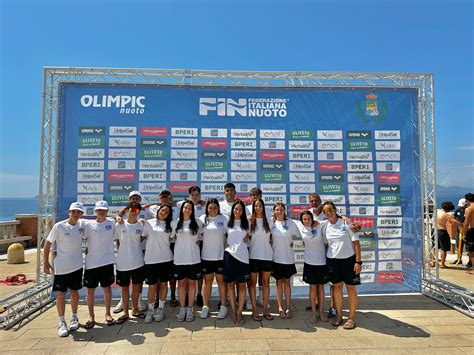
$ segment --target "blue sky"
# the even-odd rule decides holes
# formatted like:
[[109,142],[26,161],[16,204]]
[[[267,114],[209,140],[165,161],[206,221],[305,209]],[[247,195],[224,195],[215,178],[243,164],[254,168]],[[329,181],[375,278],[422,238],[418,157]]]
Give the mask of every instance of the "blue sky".
[[181,69],[193,69],[319,71],[410,72],[433,73],[435,78],[437,154],[438,181],[440,185],[474,187],[473,36],[473,6],[470,0],[424,1],[420,0],[386,1],[178,1],[10,1],[0,0],[0,74],[0,197],[26,197],[36,195],[38,191],[42,66],[87,66]]

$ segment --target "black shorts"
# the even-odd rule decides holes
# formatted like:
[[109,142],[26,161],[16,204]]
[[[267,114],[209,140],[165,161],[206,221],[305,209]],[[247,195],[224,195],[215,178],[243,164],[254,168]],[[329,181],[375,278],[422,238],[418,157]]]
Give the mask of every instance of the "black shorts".
[[451,250],[451,240],[447,230],[439,229],[438,230],[438,246],[441,250],[446,251],[446,252]]
[[469,228],[467,231],[465,239],[466,239],[466,251],[469,252],[474,252],[474,228]]
[[296,267],[295,264],[284,264],[273,262],[272,265],[273,270],[272,271],[272,275],[276,280],[285,279],[290,279],[293,275],[297,273]]
[[313,265],[304,263],[303,275],[303,281],[308,284],[313,285],[317,284],[322,285],[326,284],[329,280],[329,276],[328,269],[326,265]]
[[128,287],[130,284],[130,279],[132,282],[132,284],[140,284],[143,282],[144,278],[144,266],[142,266],[138,268],[133,270],[121,271],[117,270],[116,273],[116,283],[121,287]]
[[83,269],[81,268],[77,270],[67,274],[57,275],[54,276],[53,286],[52,290],[55,291],[66,292],[67,289],[74,290],[78,290],[82,288],[82,279]]
[[158,282],[168,282],[171,278],[173,274],[173,261],[169,261],[167,262],[158,263],[150,264],[145,264],[144,269],[144,280],[147,285],[153,285]]
[[83,282],[85,287],[90,288],[95,288],[99,285],[104,288],[110,286],[115,282],[114,271],[114,264],[110,264],[90,269],[86,269],[84,272],[84,280]]
[[272,260],[271,260],[270,260],[250,259],[250,272],[254,273],[265,272],[270,272],[274,269],[272,268],[273,264]]
[[224,281],[227,283],[235,282],[240,283],[244,283],[250,280],[250,269],[249,264],[244,263],[238,260],[232,256],[229,252],[225,251],[224,256]]
[[171,243],[170,244],[170,249],[174,255],[175,242]]
[[193,280],[197,280],[202,278],[202,272],[201,263],[196,263],[198,264],[179,265],[175,265],[173,266],[174,270],[174,274],[173,275],[176,280],[181,280],[186,278],[189,279]]
[[326,263],[328,268],[329,276],[329,281],[335,284],[343,282],[347,285],[360,285],[360,275],[355,274],[354,269],[356,259],[354,255],[350,257],[345,259],[337,259],[327,258]]
[[224,261],[222,260],[209,261],[207,260],[201,260],[202,273],[205,274],[209,274],[214,273],[219,274],[223,274],[224,265]]

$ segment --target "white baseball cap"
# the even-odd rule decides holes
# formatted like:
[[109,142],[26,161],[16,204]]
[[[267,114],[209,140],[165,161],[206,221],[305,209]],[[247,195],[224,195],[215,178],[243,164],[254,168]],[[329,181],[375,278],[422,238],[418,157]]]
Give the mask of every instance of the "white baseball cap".
[[107,201],[103,200],[99,201],[98,200],[95,204],[95,206],[94,210],[108,210],[109,208]]
[[142,196],[140,192],[136,190],[133,191],[131,191],[128,196],[129,200],[132,196],[136,196],[135,195],[140,197],[141,200]]
[[85,213],[85,209],[83,204],[79,202],[74,202],[70,204],[69,211],[76,210],[78,210],[84,213]]
[[461,198],[460,200],[459,198],[458,207],[464,207],[466,204],[466,200],[465,198]]

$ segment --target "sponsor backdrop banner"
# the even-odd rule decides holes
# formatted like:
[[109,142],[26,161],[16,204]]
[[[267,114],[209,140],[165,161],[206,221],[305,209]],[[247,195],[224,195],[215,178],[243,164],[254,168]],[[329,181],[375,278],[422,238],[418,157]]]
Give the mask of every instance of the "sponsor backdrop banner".
[[[340,212],[362,226],[361,240],[363,267],[361,293],[420,292],[421,266],[419,159],[417,90],[413,89],[369,88],[241,88],[106,84],[84,84],[62,83],[60,93],[57,218],[66,218],[68,205],[76,199],[87,206],[87,215],[93,216],[93,205],[98,200],[107,199],[113,214],[127,202],[128,192],[137,189],[143,193],[143,203],[157,202],[159,192],[165,188],[171,190],[176,200],[186,196],[188,187],[196,184],[201,187],[203,198],[223,197],[223,185],[227,182],[234,182],[239,197],[247,199],[250,188],[258,186],[263,190],[265,203],[271,206],[278,200],[288,204],[289,215],[295,218],[308,207],[308,194],[318,192],[323,199],[334,201]],[[304,245],[295,237],[294,244],[298,273],[293,279],[294,294],[306,295],[307,288],[302,279]]]

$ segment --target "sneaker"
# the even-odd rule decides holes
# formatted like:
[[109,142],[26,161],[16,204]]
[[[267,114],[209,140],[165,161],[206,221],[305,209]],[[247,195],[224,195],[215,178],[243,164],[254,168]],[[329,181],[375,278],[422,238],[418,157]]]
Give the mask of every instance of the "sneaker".
[[193,321],[194,320],[194,316],[193,307],[189,307],[188,309],[187,307],[186,317],[186,321],[189,322]]
[[203,307],[203,298],[201,294],[197,294],[196,299],[196,305],[199,307]]
[[334,308],[330,308],[328,311],[328,318],[331,318],[336,317],[337,313],[335,309]]
[[160,322],[161,321],[164,319],[164,312],[163,308],[158,308],[157,312],[154,317],[154,319],[156,322]]
[[70,331],[74,331],[78,329],[79,328],[79,324],[78,317],[73,315],[71,318],[71,320],[69,328]]
[[200,318],[203,319],[204,319],[208,318],[209,314],[209,307],[207,306],[203,306],[201,310]]
[[146,314],[145,321],[145,323],[151,323],[153,321],[154,315],[154,311],[150,309],[149,309]]
[[221,305],[221,306],[218,313],[217,317],[218,319],[222,319],[226,318],[227,314],[227,306]]
[[148,309],[148,305],[141,299],[139,299],[138,302],[138,310],[139,312],[143,312],[147,310]]
[[120,300],[117,304],[113,309],[113,313],[115,314],[119,313],[123,311],[122,301]]
[[57,332],[59,337],[66,337],[70,334],[69,333],[66,322],[59,322],[58,326],[57,327],[58,331]]
[[184,321],[186,317],[187,309],[185,307],[181,307],[179,312],[177,316],[177,320],[178,322],[182,322]]

